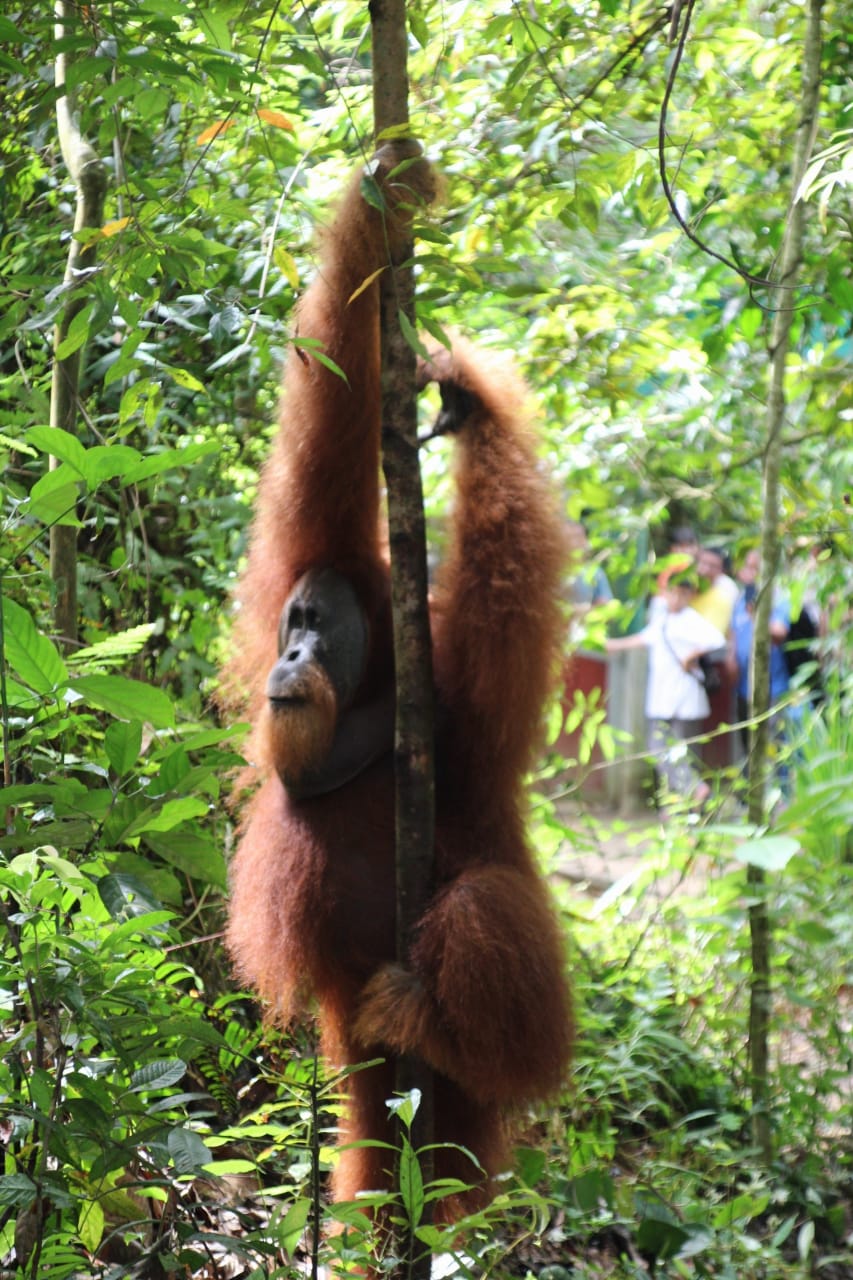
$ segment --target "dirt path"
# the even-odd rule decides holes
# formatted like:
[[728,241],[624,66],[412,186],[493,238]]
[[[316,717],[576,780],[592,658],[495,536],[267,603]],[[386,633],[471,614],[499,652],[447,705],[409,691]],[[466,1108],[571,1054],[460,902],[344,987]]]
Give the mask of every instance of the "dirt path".
[[704,894],[709,877],[721,871],[711,858],[690,851],[695,838],[681,822],[667,824],[665,818],[651,809],[625,817],[606,810],[579,806],[574,800],[557,804],[558,817],[570,833],[556,862],[555,875],[570,882],[575,889],[604,904],[609,898],[631,893],[634,882],[643,877],[641,913],[647,915],[675,896],[697,897]]

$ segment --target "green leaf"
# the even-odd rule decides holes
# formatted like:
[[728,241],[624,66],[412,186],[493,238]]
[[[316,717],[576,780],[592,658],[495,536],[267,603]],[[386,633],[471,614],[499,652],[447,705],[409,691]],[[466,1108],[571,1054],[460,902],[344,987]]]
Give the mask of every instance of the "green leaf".
[[399,1164],[399,1186],[408,1221],[412,1229],[418,1225],[423,1215],[424,1203],[423,1177],[418,1157],[407,1137],[403,1136]]
[[77,505],[81,491],[76,483],[67,481],[63,478],[62,483],[50,485],[37,494],[34,487],[26,508],[27,514],[48,526],[65,526],[81,528],[83,523],[77,518]]
[[209,440],[191,444],[183,448],[167,449],[144,458],[138,465],[127,472],[123,478],[125,484],[137,484],[153,476],[169,470],[190,465],[207,455],[219,450],[218,442]]
[[188,1174],[196,1172],[213,1160],[212,1154],[197,1133],[192,1130],[178,1127],[170,1132],[168,1138],[168,1146],[171,1158],[178,1172]]
[[746,841],[733,849],[734,857],[739,861],[769,871],[781,871],[801,847],[800,842],[789,836],[765,836]]
[[402,310],[398,310],[397,316],[401,331],[409,347],[424,359],[429,359],[429,353],[420,338],[417,332],[405,314]]
[[329,1217],[335,1222],[349,1227],[357,1232],[364,1233],[372,1227],[372,1219],[356,1203],[348,1202],[332,1203],[328,1209]]
[[113,663],[134,655],[140,651],[156,630],[156,624],[146,623],[108,636],[95,644],[79,650],[69,657],[69,663],[72,668]]
[[[336,376],[347,382],[346,374],[323,350],[316,348],[311,352],[316,360]],[[293,345],[303,345],[295,343]]]
[[193,818],[205,815],[208,810],[207,802],[197,797],[188,796],[177,799],[170,800],[158,811],[144,814],[131,825],[126,834],[127,837],[147,831],[159,832],[168,831],[180,824]]
[[384,210],[385,206],[385,202],[381,188],[372,174],[366,172],[362,175],[361,182],[361,193],[362,197],[368,205],[380,211]]
[[30,614],[13,600],[3,597],[2,606],[6,658],[11,668],[24,684],[41,694],[52,694],[67,679],[67,670],[59,652],[50,640],[38,631]]
[[52,804],[61,803],[67,805],[73,804],[75,796],[86,794],[86,788],[75,779],[66,779],[56,783],[37,782],[13,785],[7,788],[0,789],[0,805],[6,807],[30,804]]
[[277,245],[273,252],[273,259],[280,272],[284,275],[293,290],[297,290],[299,286],[299,277],[297,265],[291,254],[286,251],[283,246]]
[[27,1208],[36,1199],[38,1192],[36,1186],[28,1176],[22,1173],[0,1176],[0,1204],[11,1206],[15,1205]]
[[126,477],[137,468],[142,460],[142,456],[136,449],[124,444],[97,445],[87,450],[84,462],[84,474],[88,488],[92,491],[108,479],[120,478],[126,481]]
[[853,282],[846,276],[839,273],[830,275],[828,282],[829,291],[834,301],[846,311],[853,311]]
[[103,1236],[105,1225],[105,1216],[103,1208],[99,1200],[92,1198],[82,1202],[78,1218],[77,1233],[83,1245],[90,1254],[94,1254],[100,1245]]
[[176,384],[182,388],[202,393],[206,391],[205,385],[196,377],[183,368],[168,366],[164,366]]
[[90,323],[95,306],[94,302],[89,302],[80,309],[72,318],[65,338],[61,341],[56,350],[56,359],[63,360],[81,348],[85,343],[89,335]]
[[688,1230],[677,1223],[649,1217],[640,1222],[636,1235],[637,1246],[643,1253],[659,1261],[673,1257],[690,1236]]
[[68,686],[87,703],[121,719],[140,720],[157,728],[173,727],[175,722],[173,705],[169,697],[160,689],[126,677],[100,674],[96,675],[76,676],[68,681]]
[[150,894],[142,882],[131,876],[119,873],[113,873],[100,878],[97,883],[99,895],[111,917],[115,920],[121,921],[146,915],[159,911],[162,906]]
[[516,1150],[516,1162],[519,1176],[524,1185],[531,1188],[536,1186],[544,1176],[546,1160],[544,1151],[535,1148],[521,1147]]
[[29,712],[39,706],[40,698],[34,691],[26,688],[15,680],[7,676],[6,685],[6,692],[8,708]]
[[421,1102],[421,1090],[414,1088],[406,1093],[388,1100],[387,1104],[390,1114],[396,1117],[406,1128],[410,1129]]
[[138,720],[123,721],[119,720],[109,724],[104,737],[104,744],[107,757],[115,774],[120,778],[130,770],[138,757],[142,739],[142,722]]
[[60,428],[42,425],[31,427],[26,434],[28,442],[37,447],[40,451],[67,463],[81,478],[85,472],[85,464],[86,450],[77,438],[70,433]]
[[41,857],[42,864],[52,871],[58,880],[68,888],[76,890],[84,890],[90,887],[89,878],[73,863],[54,852],[45,852]]
[[802,1226],[797,1235],[797,1250],[800,1261],[804,1264],[812,1251],[815,1234],[815,1223],[813,1219],[808,1219]]
[[736,1221],[749,1221],[763,1213],[770,1201],[770,1196],[766,1193],[758,1193],[744,1192],[728,1201],[719,1208],[712,1219],[712,1225],[719,1230],[730,1228]]
[[130,1087],[131,1092],[150,1091],[172,1087],[181,1081],[187,1070],[186,1064],[182,1059],[174,1058],[149,1062],[132,1073]]
[[830,928],[816,920],[810,920],[795,923],[793,927],[798,937],[816,947],[822,947],[832,944],[839,936],[837,931]]
[[171,832],[163,834],[152,832],[150,828],[145,828],[145,844],[166,862],[195,879],[223,890],[227,887],[227,865],[222,848],[211,839],[192,830]]
[[30,492],[28,505],[24,509],[45,523],[71,525],[82,527],[76,513],[76,508],[82,482],[78,479],[76,471],[66,463],[61,463],[59,467],[48,471],[34,484]]
[[284,1218],[278,1223],[276,1233],[277,1238],[288,1255],[292,1255],[298,1246],[309,1217],[311,1208],[311,1200],[305,1196],[301,1196],[291,1204]]
[[759,307],[748,307],[744,309],[739,318],[739,326],[742,334],[749,341],[755,338],[764,320],[764,313]]

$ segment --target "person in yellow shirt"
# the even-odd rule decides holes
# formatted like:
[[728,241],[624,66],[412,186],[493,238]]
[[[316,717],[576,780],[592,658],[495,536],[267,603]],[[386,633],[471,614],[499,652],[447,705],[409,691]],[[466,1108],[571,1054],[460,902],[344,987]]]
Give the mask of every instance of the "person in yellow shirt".
[[692,604],[692,608],[724,635],[728,632],[735,603],[739,594],[739,588],[736,582],[725,573],[725,563],[722,551],[717,548],[701,547],[696,562],[696,568],[701,579],[707,584],[701,592],[695,596]]

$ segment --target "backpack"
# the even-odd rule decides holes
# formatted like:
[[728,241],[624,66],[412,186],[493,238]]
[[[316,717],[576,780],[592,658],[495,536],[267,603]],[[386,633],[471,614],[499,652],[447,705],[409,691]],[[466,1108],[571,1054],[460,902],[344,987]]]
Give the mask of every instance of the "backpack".
[[[800,667],[807,663],[813,663],[817,660],[813,648],[813,641],[818,637],[818,631],[811,616],[806,608],[802,608],[797,618],[791,621],[787,638],[783,645],[783,654],[790,679],[794,678]],[[810,687],[816,688],[820,686],[820,672],[816,669],[809,677],[807,682]]]
[[711,658],[709,654],[702,654],[698,660],[698,665],[702,674],[702,682],[705,687],[706,694],[710,696],[717,692],[721,687],[722,682],[719,667]]

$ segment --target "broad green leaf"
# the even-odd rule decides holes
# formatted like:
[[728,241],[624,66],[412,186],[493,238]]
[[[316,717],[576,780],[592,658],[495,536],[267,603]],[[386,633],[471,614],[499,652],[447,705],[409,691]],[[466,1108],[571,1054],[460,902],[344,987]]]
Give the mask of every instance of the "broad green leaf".
[[20,1173],[0,1176],[0,1205],[28,1207],[37,1198],[38,1188],[26,1174]]
[[104,738],[104,744],[107,757],[116,776],[121,777],[130,770],[138,758],[142,739],[142,722],[138,720],[117,720],[108,725]]
[[39,695],[32,690],[27,688],[10,677],[6,678],[6,692],[7,704],[9,708],[28,712],[36,708],[40,702]]
[[340,1202],[329,1206],[329,1215],[332,1220],[360,1232],[367,1232],[372,1226],[371,1219],[366,1212],[355,1203],[349,1202]]
[[132,1073],[130,1087],[131,1092],[151,1091],[171,1087],[179,1082],[185,1074],[187,1069],[186,1064],[183,1060],[176,1058],[150,1062]]
[[83,849],[91,842],[93,831],[93,824],[90,819],[72,817],[31,825],[25,834],[18,836],[17,843],[21,848],[34,849],[53,847],[67,851],[71,849]]
[[[83,523],[77,518],[77,505],[80,495],[80,490],[78,484],[61,475],[59,483],[51,483],[36,493],[36,485],[31,493],[26,510],[30,516],[48,526],[61,525],[81,528]],[[55,472],[50,475],[60,476],[60,472]]]
[[546,1159],[544,1151],[529,1147],[516,1148],[516,1162],[519,1176],[524,1185],[531,1188],[536,1187],[543,1177],[545,1172]]
[[222,50],[229,51],[232,47],[232,35],[226,13],[216,13],[214,5],[210,5],[199,11],[198,17],[203,29],[209,31],[212,44]]
[[799,841],[787,836],[764,836],[746,841],[733,849],[733,855],[737,860],[767,871],[781,871],[801,847]]
[[211,838],[191,830],[173,831],[162,833],[145,828],[144,843],[166,862],[195,879],[224,890],[227,886],[227,865],[223,851]]
[[142,815],[129,829],[127,835],[135,835],[145,831],[165,832],[188,820],[205,815],[209,809],[207,803],[198,797],[188,796],[167,801],[162,809],[150,815]]
[[293,290],[297,290],[299,286],[299,276],[297,264],[291,254],[286,251],[282,246],[277,245],[273,252],[273,259],[280,272],[287,280]]
[[65,665],[57,649],[49,639],[38,631],[30,614],[13,600],[3,597],[2,604],[6,658],[11,668],[25,685],[44,695],[52,694],[65,681],[67,674]]
[[86,789],[77,779],[66,779],[56,783],[39,782],[13,785],[7,788],[0,789],[0,806],[14,806],[30,804],[52,804],[61,803],[67,805],[72,804],[75,797],[85,793]]
[[[253,1174],[258,1175],[258,1165],[255,1161],[243,1158],[233,1158],[222,1160],[215,1160],[205,1166],[206,1172],[215,1177],[223,1177],[231,1175]],[[278,1224],[276,1228],[276,1237],[278,1242],[283,1244],[283,1224]],[[302,1228],[296,1235],[297,1243],[301,1236]],[[210,1146],[216,1145],[211,1141]]]
[[839,937],[838,931],[830,928],[815,919],[795,923],[794,929],[798,937],[816,947],[822,947],[830,945]]
[[183,448],[168,449],[144,458],[138,465],[127,472],[123,477],[124,484],[137,484],[153,476],[174,468],[190,465],[205,456],[217,451],[219,447],[216,441],[206,441],[192,444]]
[[97,883],[99,895],[111,917],[115,920],[122,921],[150,914],[161,910],[161,904],[152,897],[142,882],[131,876],[118,873],[102,876]]
[[89,489],[93,490],[107,480],[115,478],[126,480],[126,476],[139,466],[142,456],[135,448],[122,444],[113,444],[106,446],[94,446],[87,451],[84,461],[84,474]]
[[77,890],[90,888],[90,882],[87,876],[74,864],[54,851],[45,851],[41,856],[42,864],[51,870],[60,882],[70,888]]
[[[311,1200],[306,1196],[300,1196],[290,1206],[284,1218],[277,1224],[276,1235],[282,1246],[288,1254],[292,1255],[298,1246],[311,1212]],[[224,1166],[230,1162],[222,1162]]]
[[70,433],[60,428],[44,425],[40,425],[31,428],[27,433],[28,442],[47,454],[67,463],[81,478],[84,474],[86,450],[77,438]]
[[422,49],[427,47],[429,40],[429,28],[422,15],[416,12],[413,6],[408,12],[409,25],[412,35]]
[[78,1218],[77,1232],[83,1245],[90,1254],[95,1254],[100,1245],[105,1227],[105,1214],[99,1199],[92,1198],[84,1201],[81,1206]]
[[203,382],[183,368],[171,366],[167,366],[167,371],[170,375],[175,383],[182,388],[199,392],[205,392],[206,389]]
[[90,324],[95,307],[95,302],[90,302],[83,306],[73,317],[69,325],[67,334],[56,349],[56,355],[59,360],[63,360],[81,348],[89,338]]
[[184,902],[186,887],[185,882],[165,866],[159,865],[148,857],[134,852],[128,849],[122,849],[119,853],[109,856],[111,873],[129,877],[143,886],[150,901],[158,901],[166,909],[174,908],[180,910]]
[[177,1128],[170,1132],[168,1138],[168,1149],[176,1170],[180,1173],[189,1174],[197,1171],[212,1161],[212,1154],[199,1135],[189,1128]]
[[763,1213],[770,1201],[770,1194],[745,1192],[730,1199],[717,1210],[712,1219],[713,1226],[718,1229],[730,1228],[737,1221],[751,1220]]
[[169,697],[160,689],[126,677],[101,674],[72,677],[67,685],[87,703],[121,719],[136,720],[151,724],[156,728],[168,728],[174,725],[174,707]]
[[656,1218],[646,1217],[640,1223],[635,1236],[638,1247],[645,1254],[657,1260],[664,1260],[674,1256],[689,1237],[689,1230],[677,1223]]
[[165,757],[159,770],[156,781],[156,790],[153,794],[162,795],[179,790],[181,785],[191,772],[192,766],[184,746],[180,745]]

